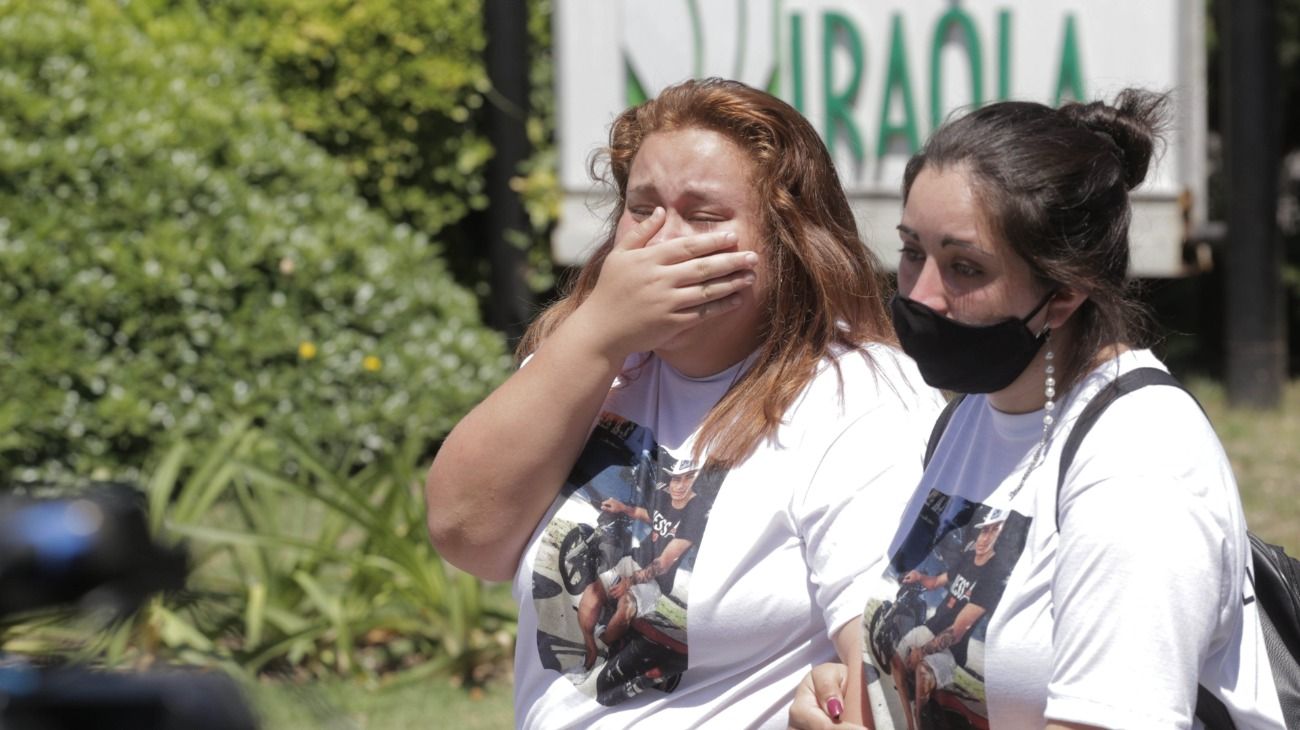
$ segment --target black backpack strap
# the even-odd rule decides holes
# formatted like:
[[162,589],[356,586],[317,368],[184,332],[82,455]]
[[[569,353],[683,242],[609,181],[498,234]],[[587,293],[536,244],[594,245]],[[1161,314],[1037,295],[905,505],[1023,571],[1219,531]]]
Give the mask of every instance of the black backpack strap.
[[926,450],[923,460],[923,467],[928,466],[936,449],[940,439],[957,408],[965,398],[965,394],[957,394],[947,404],[937,419],[933,427],[927,443]]
[[1235,730],[1235,725],[1227,708],[1222,701],[1202,685],[1198,685],[1197,699],[1194,714],[1195,718],[1201,720],[1205,730]]
[[1074,423],[1062,449],[1058,475],[1058,495],[1056,515],[1057,532],[1060,528],[1060,518],[1059,495],[1068,470],[1079,448],[1084,437],[1104,411],[1119,397],[1150,385],[1165,385],[1178,388],[1186,393],[1201,407],[1199,402],[1176,378],[1166,371],[1152,367],[1142,367],[1124,373],[1104,387],[1092,398]]

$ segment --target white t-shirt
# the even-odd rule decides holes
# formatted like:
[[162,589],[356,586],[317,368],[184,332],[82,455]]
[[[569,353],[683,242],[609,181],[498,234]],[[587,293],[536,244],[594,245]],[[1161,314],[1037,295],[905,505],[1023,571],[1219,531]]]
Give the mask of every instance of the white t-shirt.
[[[1046,718],[1111,728],[1192,728],[1198,681],[1226,703],[1238,729],[1283,727],[1247,572],[1249,549],[1241,506],[1229,463],[1214,432],[1192,399],[1174,387],[1148,387],[1118,398],[1085,436],[1060,488],[1059,532],[1056,525],[1060,451],[1073,423],[1092,396],[1120,373],[1142,366],[1163,367],[1149,351],[1133,351],[1101,366],[1058,401],[1058,420],[1045,457],[1017,492],[1042,434],[1043,411],[1015,416],[994,410],[984,396],[969,396],[952,416],[892,543],[886,575],[894,582],[868,601],[863,621],[869,704],[878,729],[908,728],[905,704],[918,708],[918,727],[1042,728]],[[902,638],[921,623],[928,629],[904,643]],[[906,677],[905,703],[894,681]]]
[[[886,346],[869,346],[869,358],[855,352],[838,357],[843,385],[828,361],[789,410],[774,439],[763,443],[749,459],[729,470],[689,463],[694,436],[704,416],[740,377],[747,362],[702,380],[685,377],[654,355],[629,358],[631,374],[612,389],[595,428],[566,485],[530,540],[513,585],[519,613],[515,684],[516,722],[524,728],[785,727],[787,707],[796,685],[812,665],[834,658],[833,632],[858,617],[866,593],[862,573],[881,569],[863,556],[882,555],[920,472],[925,439],[942,403],[906,357]],[[689,546],[667,570],[651,578],[634,575],[682,542]],[[599,653],[588,671],[583,608]],[[620,519],[600,506],[614,498],[638,516]],[[635,584],[623,599],[608,595],[623,580]]]

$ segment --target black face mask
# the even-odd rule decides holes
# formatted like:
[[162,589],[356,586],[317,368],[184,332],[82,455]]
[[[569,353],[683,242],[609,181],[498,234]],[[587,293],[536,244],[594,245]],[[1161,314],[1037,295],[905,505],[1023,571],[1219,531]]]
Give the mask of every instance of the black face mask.
[[1055,292],[1050,292],[1024,319],[1011,318],[989,325],[973,325],[960,323],[937,313],[927,306],[896,294],[891,299],[890,306],[893,322],[903,350],[916,361],[924,380],[933,387],[960,393],[992,393],[1006,388],[1024,371],[1046,340],[1048,327],[1035,336],[1026,325],[1051,299]]

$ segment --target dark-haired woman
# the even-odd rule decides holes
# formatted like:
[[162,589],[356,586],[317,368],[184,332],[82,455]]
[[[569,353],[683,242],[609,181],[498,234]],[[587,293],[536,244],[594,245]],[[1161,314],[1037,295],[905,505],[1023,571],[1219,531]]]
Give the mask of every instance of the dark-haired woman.
[[[1195,402],[1176,387],[1146,387],[1118,398],[1094,424],[1062,476],[1061,449],[1082,410],[1108,382],[1139,367],[1164,368],[1140,343],[1141,329],[1124,285],[1129,255],[1130,191],[1145,178],[1157,137],[1164,98],[1129,89],[1112,105],[1099,102],[1052,107],[1010,101],[979,108],[939,128],[905,171],[898,295],[890,305],[899,339],[931,385],[966,395],[948,421],[890,546],[884,578],[865,607],[863,655],[867,723],[876,728],[1191,728],[1200,686],[1225,706],[1237,728],[1281,728],[1280,711],[1247,575],[1249,550],[1239,497],[1224,449]],[[790,718],[797,727],[828,727],[846,680],[841,667],[825,666],[806,679]],[[960,559],[995,513],[1005,520],[990,563],[1002,569],[977,571]]]
[[[783,727],[793,690],[810,665],[852,652],[865,588],[863,555],[881,554],[919,473],[924,441],[942,402],[893,343],[880,278],[861,239],[826,149],[808,122],[786,103],[738,83],[710,80],[679,84],[615,119],[607,152],[618,197],[613,229],[582,270],[571,293],[540,316],[522,343],[523,367],[455,427],[428,473],[429,532],[443,557],[472,573],[495,580],[513,579],[519,615],[515,670],[516,720],[522,727]],[[689,505],[670,493],[683,461],[693,474]]]

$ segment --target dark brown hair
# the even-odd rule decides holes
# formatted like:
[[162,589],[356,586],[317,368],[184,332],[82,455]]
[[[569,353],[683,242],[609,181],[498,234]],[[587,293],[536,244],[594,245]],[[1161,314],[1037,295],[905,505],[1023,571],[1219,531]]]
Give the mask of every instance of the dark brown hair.
[[546,336],[584,301],[596,284],[602,264],[614,244],[614,228],[624,209],[629,172],[640,146],[649,134],[690,128],[714,131],[734,142],[750,159],[764,239],[757,248],[764,257],[767,277],[763,341],[753,367],[705,417],[696,446],[697,459],[706,449],[711,460],[733,465],[747,458],[763,439],[773,436],[785,412],[816,373],[819,363],[837,347],[858,348],[871,341],[893,342],[892,328],[884,305],[885,285],[874,257],[861,240],[850,208],[826,147],[806,119],[788,103],[735,81],[710,79],[687,81],[665,89],[656,98],[623,112],[613,124],[605,157],[618,197],[605,242],[591,255],[567,293],[532,324],[517,349],[521,357],[535,350]]
[[1099,102],[1067,104],[1058,109],[1030,102],[1003,102],[986,105],[942,125],[907,165],[903,185],[904,202],[918,174],[929,165],[941,170],[965,165],[990,229],[1029,265],[1034,275],[1048,287],[1064,286],[1085,292],[1089,296],[1069,320],[1074,330],[1071,351],[1064,354],[1060,380],[1065,388],[1080,377],[1101,349],[1111,343],[1139,344],[1148,331],[1146,311],[1130,294],[1127,273],[1129,262],[1130,191],[1144,180],[1164,121],[1167,96],[1142,90],[1126,89],[1110,104]]

